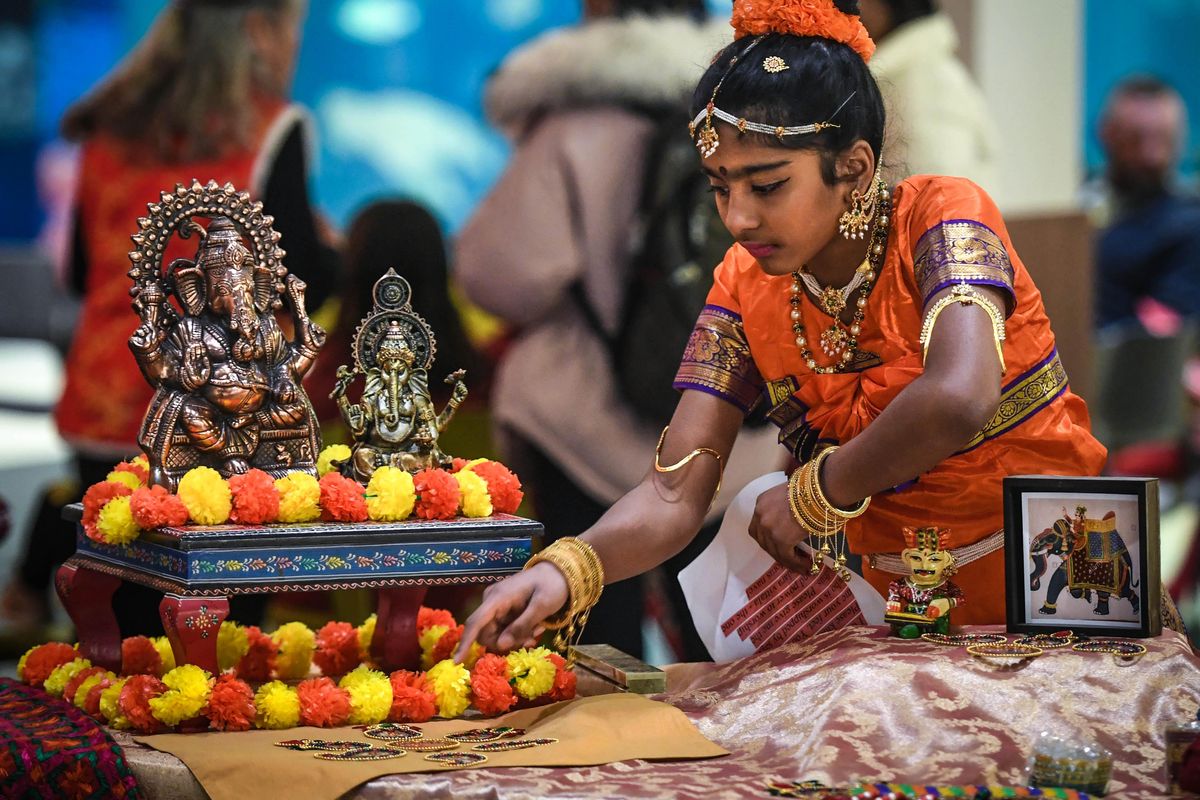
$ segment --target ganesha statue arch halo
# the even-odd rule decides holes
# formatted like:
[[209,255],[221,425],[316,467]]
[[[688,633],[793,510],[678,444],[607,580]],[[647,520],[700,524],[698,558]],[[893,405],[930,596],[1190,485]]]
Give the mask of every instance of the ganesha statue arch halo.
[[[300,382],[315,362],[326,334],[308,318],[304,300],[305,283],[286,270],[272,216],[264,214],[262,204],[229,184],[192,182],[190,188],[180,184],[148,206],[149,215],[140,218],[129,255],[132,305],[141,321],[128,343],[144,376],[155,390],[138,439],[150,462],[151,482],[173,490],[184,473],[196,466],[210,466],[226,477],[257,467],[277,477],[296,471],[314,472],[320,445],[312,408]],[[178,258],[162,266],[168,245],[176,233],[185,240],[194,234],[200,238],[194,259]],[[289,340],[275,318],[275,311],[287,307],[296,334]],[[210,220],[206,229],[196,218]]]

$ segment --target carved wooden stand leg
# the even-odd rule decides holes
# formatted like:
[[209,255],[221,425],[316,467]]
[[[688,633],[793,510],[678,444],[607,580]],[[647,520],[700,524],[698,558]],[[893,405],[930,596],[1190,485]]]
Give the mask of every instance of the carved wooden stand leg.
[[190,664],[200,667],[215,675],[218,671],[217,650],[218,630],[230,611],[228,600],[225,596],[209,597],[185,597],[173,594],[166,594],[160,604],[160,614],[167,637],[171,644],[177,665]]
[[379,668],[389,673],[398,669],[419,669],[420,649],[417,639],[417,615],[426,592],[425,587],[396,587],[378,589],[377,620],[370,651],[373,660]]
[[75,626],[81,654],[94,664],[116,672],[121,669],[121,636],[112,603],[113,592],[122,584],[122,579],[82,566],[63,564],[56,573],[56,590]]

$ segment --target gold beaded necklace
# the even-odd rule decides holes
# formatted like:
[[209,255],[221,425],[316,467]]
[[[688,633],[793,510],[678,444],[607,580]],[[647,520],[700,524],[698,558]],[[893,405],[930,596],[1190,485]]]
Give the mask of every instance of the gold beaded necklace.
[[[806,367],[819,374],[830,374],[844,371],[852,365],[870,293],[877,277],[886,252],[891,208],[891,197],[887,187],[880,186],[879,199],[866,259],[856,272],[856,276],[847,287],[849,291],[828,287],[814,293],[821,306],[833,319],[830,327],[819,336],[825,354],[835,358],[830,366],[818,366],[808,343],[801,313],[801,297],[805,290],[805,277],[812,277],[798,270],[792,273],[792,284],[789,289],[790,317],[795,340]],[[859,292],[854,313],[848,328],[843,328],[839,317],[856,283]]]

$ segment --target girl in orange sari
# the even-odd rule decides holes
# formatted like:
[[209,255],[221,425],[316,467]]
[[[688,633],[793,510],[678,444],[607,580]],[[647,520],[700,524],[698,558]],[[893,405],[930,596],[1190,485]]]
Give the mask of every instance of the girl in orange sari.
[[963,179],[919,175],[887,188],[877,176],[885,122],[882,101],[866,64],[873,49],[852,0],[736,0],[732,17],[737,39],[716,57],[696,90],[691,130],[725,224],[737,240],[720,266],[675,382],[682,397],[648,477],[578,540],[546,549],[523,572],[490,589],[463,636],[502,649],[520,645],[546,627],[564,627],[584,613],[600,585],[644,571],[684,546],[698,526],[744,414],[763,408],[797,463],[790,480],[759,495],[748,534],[782,566],[807,572],[810,562],[797,548],[809,538],[863,555],[863,575],[881,594],[905,568],[900,561],[904,527],[945,527],[967,598],[955,623],[1002,623],[1005,617],[1001,480],[1008,474],[1098,475],[1105,450],[1090,434],[1085,403],[1070,391],[1039,293],[1015,253],[998,210],[981,188]]

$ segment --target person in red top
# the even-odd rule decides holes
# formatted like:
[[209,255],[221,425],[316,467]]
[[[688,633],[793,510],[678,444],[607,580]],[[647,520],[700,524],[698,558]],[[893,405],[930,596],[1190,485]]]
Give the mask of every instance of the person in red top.
[[[317,308],[335,287],[338,263],[334,251],[321,242],[307,192],[305,113],[288,100],[306,0],[172,0],[137,47],[91,91],[68,110],[62,123],[64,136],[82,145],[70,272],[72,287],[83,296],[81,313],[67,358],[64,390],[54,414],[59,432],[75,452],[81,490],[102,479],[115,463],[138,453],[137,435],[152,394],[126,344],[140,321],[130,308],[129,238],[148,205],[179,183],[229,182],[262,200],[287,251],[286,266],[306,283],[309,307]],[[74,531],[59,521],[62,496],[48,497],[35,521],[35,530],[14,582],[6,589],[2,609],[11,618],[45,616],[45,594],[53,567],[74,552]],[[176,240],[163,261],[190,254],[188,244]],[[138,615],[131,628],[157,628],[152,613]],[[121,615],[127,623],[136,617],[132,612]]]
[[864,578],[882,595],[907,568],[900,557],[903,527],[944,526],[969,602],[955,612],[955,623],[1002,623],[1005,617],[1001,478],[1016,473],[1096,475],[1104,465],[1106,450],[1091,436],[1085,403],[1070,391],[1038,291],[1017,256],[995,205],[981,188],[963,179],[916,175],[890,188],[879,178],[885,115],[879,91],[866,63],[875,48],[858,18],[855,0],[737,0],[732,10],[736,41],[717,55],[695,91],[690,128],[723,221],[736,240],[720,267],[675,381],[683,396],[645,480],[617,503],[576,544],[550,546],[526,571],[490,588],[462,637],[503,650],[528,642],[541,628],[580,614],[595,592],[588,580],[597,571],[609,583],[640,573],[684,547],[699,525],[745,413],[763,408],[797,463],[790,480],[760,493],[747,533],[781,565],[807,573],[811,560],[796,548],[808,539],[841,561],[843,547],[862,556]]

